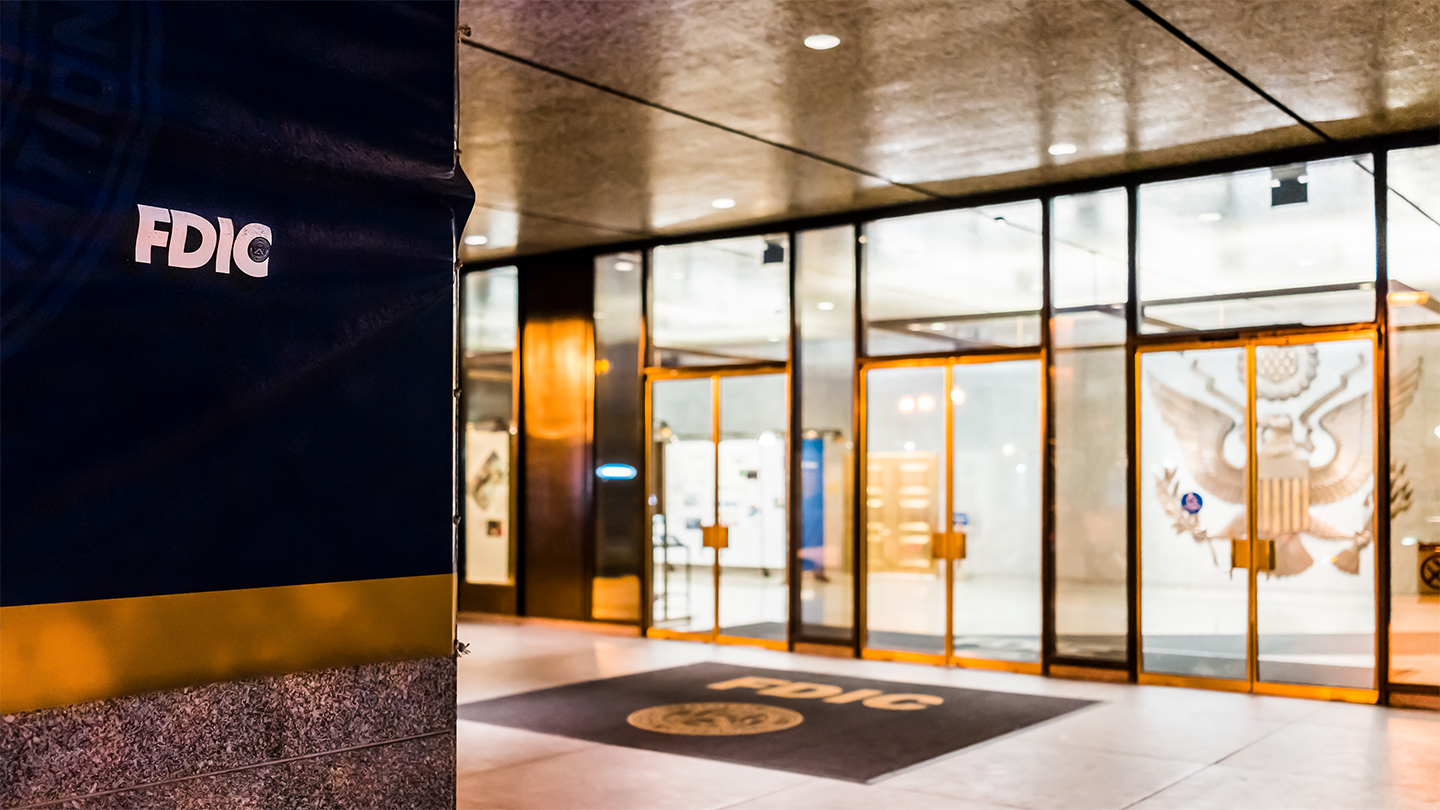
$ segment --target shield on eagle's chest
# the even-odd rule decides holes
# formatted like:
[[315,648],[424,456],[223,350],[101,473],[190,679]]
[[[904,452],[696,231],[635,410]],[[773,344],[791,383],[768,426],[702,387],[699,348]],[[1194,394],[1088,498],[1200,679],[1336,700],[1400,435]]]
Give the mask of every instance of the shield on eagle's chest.
[[1273,538],[1305,532],[1310,526],[1310,466],[1305,459],[1292,456],[1268,457],[1262,454],[1259,460],[1256,498],[1258,533],[1261,538]]

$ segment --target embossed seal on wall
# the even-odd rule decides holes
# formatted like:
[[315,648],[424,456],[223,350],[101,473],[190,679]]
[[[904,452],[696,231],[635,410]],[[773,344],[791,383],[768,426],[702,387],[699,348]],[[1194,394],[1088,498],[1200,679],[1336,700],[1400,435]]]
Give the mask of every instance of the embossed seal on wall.
[[803,722],[803,716],[796,711],[769,705],[745,703],[707,702],[664,705],[634,711],[627,718],[628,724],[644,730],[670,734],[697,736],[731,736],[767,733],[791,728]]

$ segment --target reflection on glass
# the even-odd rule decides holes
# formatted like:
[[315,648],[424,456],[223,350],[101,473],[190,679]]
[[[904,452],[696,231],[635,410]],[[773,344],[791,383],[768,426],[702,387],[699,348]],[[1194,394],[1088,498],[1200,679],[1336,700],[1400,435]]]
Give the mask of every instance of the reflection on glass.
[[1352,323],[1374,319],[1375,246],[1373,185],[1368,156],[1299,164],[1139,187],[1139,276],[1143,332],[1227,328],[1266,325]]
[[1392,498],[1390,551],[1391,609],[1389,678],[1394,683],[1440,686],[1440,260],[1440,226],[1433,220],[1440,219],[1440,147],[1432,146],[1389,152],[1388,265],[1390,275],[1389,308],[1390,441]]
[[800,332],[798,366],[800,377],[801,429],[799,474],[801,481],[801,633],[805,636],[849,641],[853,623],[852,497],[853,491],[852,391],[854,368],[854,230],[849,227],[799,233],[797,246],[796,313]]
[[786,237],[782,234],[659,247],[654,250],[652,274],[654,366],[697,366],[786,360],[788,353],[789,331],[789,272]]
[[721,551],[720,632],[724,635],[785,641],[788,610],[787,569],[786,379],[784,373],[720,377],[719,522],[728,528],[728,547]]
[[1056,653],[1068,657],[1125,661],[1128,624],[1126,579],[1127,561],[1127,498],[1125,305],[1128,273],[1126,257],[1127,204],[1124,189],[1055,198],[1052,211],[1052,294],[1056,312],[1052,322],[1054,422],[1056,589],[1055,597]]
[[1039,662],[1041,625],[1040,530],[1041,501],[1040,474],[1040,363],[1036,359],[953,366],[952,396],[954,411],[953,530],[966,534],[965,555],[957,564],[954,597],[954,652],[957,657]]
[[[597,471],[603,464],[622,464],[636,470],[641,469],[644,443],[640,358],[642,311],[640,255],[631,252],[595,258],[594,347],[594,458]],[[638,621],[640,616],[644,498],[644,482],[637,477],[596,477],[594,492],[596,556],[592,598],[592,618],[605,620]]]
[[1245,352],[1242,348],[1146,353],[1141,360],[1140,457],[1140,521],[1142,669],[1146,672],[1246,680],[1250,592],[1245,570],[1231,571],[1231,539],[1246,539],[1247,474]]
[[464,576],[467,583],[513,585],[513,551],[515,539],[513,520],[514,498],[510,478],[514,458],[513,363],[518,331],[518,276],[514,266],[466,274],[464,278],[462,349],[464,424]]
[[1259,553],[1269,556],[1273,542],[1273,570],[1257,564],[1258,681],[1374,689],[1374,432],[1372,343],[1361,340],[1289,346],[1258,346],[1255,350],[1257,479],[1256,496],[1257,534],[1264,546]]
[[873,369],[866,373],[866,456],[865,507],[867,564],[867,645],[872,648],[942,654],[946,629],[946,592],[944,563],[932,556],[932,534],[945,531],[943,477],[946,449],[943,369],[939,367]]
[[652,623],[657,627],[705,633],[714,629],[712,574],[713,552],[703,546],[702,527],[714,524],[716,518],[714,449],[712,411],[713,395],[711,378],[655,381],[651,386],[652,440],[650,475],[652,574]]
[[1041,292],[1041,202],[1026,202],[881,220],[866,225],[865,283],[866,351],[870,356],[953,351],[975,348],[1039,344]]

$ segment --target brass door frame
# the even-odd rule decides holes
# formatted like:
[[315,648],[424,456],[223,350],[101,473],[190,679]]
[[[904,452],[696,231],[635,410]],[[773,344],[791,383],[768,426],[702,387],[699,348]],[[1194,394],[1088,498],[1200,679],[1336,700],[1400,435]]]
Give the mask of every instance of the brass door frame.
[[[719,515],[719,447],[721,435],[721,379],[727,377],[781,375],[786,377],[786,422],[788,434],[790,404],[789,366],[785,361],[714,366],[670,367],[650,367],[644,369],[644,431],[647,491],[657,483],[650,480],[652,472],[649,460],[654,447],[653,424],[653,384],[658,381],[670,381],[690,379],[709,379],[711,384],[711,442],[713,447],[712,460],[712,526],[721,526]],[[699,641],[725,645],[752,646],[781,651],[789,649],[789,621],[785,640],[778,641],[725,635],[720,632],[720,596],[721,572],[720,549],[716,547],[711,565],[713,622],[710,631],[677,631],[653,626],[653,615],[646,609],[648,620],[643,634],[648,638]],[[648,519],[646,525],[646,570],[653,566],[653,537]],[[647,608],[653,604],[653,575],[646,580],[644,598]],[[790,472],[790,441],[785,441],[786,456],[787,494]],[[787,500],[787,535],[790,523],[788,513],[795,507]],[[647,515],[654,515],[652,508],[647,504]]]
[[[1374,566],[1374,682],[1371,688],[1333,687],[1268,682],[1258,679],[1258,572],[1262,543],[1248,542],[1249,558],[1246,565],[1247,607],[1246,680],[1238,680],[1145,672],[1144,664],[1143,621],[1143,522],[1139,520],[1143,492],[1141,403],[1143,355],[1155,353],[1174,353],[1192,350],[1244,348],[1246,361],[1246,462],[1247,466],[1246,519],[1247,538],[1258,539],[1258,450],[1256,438],[1257,410],[1255,351],[1260,346],[1306,345],[1353,340],[1369,340],[1372,350],[1372,399],[1389,395],[1383,388],[1383,371],[1377,329],[1354,324],[1345,327],[1297,328],[1253,332],[1245,336],[1214,340],[1193,339],[1142,340],[1135,345],[1133,375],[1136,397],[1131,406],[1134,410],[1135,474],[1132,493],[1137,527],[1134,539],[1137,646],[1137,678],[1139,683],[1370,704],[1378,703],[1380,680],[1385,677],[1387,663],[1380,659],[1381,634],[1387,631],[1381,624],[1380,605],[1383,572],[1378,564]],[[1372,407],[1372,441],[1378,449],[1382,437],[1378,407]],[[1372,521],[1379,522],[1381,513],[1378,503],[1372,514]],[[1373,473],[1378,486],[1380,472],[1377,465]],[[1374,453],[1372,463],[1378,464],[1378,453]]]
[[[861,659],[898,661],[1035,674],[1042,674],[1043,661],[1023,662],[956,656],[954,650],[954,606],[956,558],[951,552],[957,546],[954,525],[954,403],[950,395],[954,382],[954,366],[1031,360],[1039,364],[1040,423],[1036,426],[1043,446],[1045,439],[1045,420],[1046,364],[1043,350],[1036,348],[1016,348],[965,354],[929,354],[918,356],[857,358],[856,365],[858,431],[855,496],[859,505],[859,519],[856,526],[857,559],[866,605],[859,618],[858,636]],[[942,476],[945,508],[942,515],[945,552],[945,634],[942,654],[922,653],[870,647],[868,636],[869,569],[868,558],[868,372],[877,369],[939,367],[942,371],[942,395],[945,431],[945,462]]]

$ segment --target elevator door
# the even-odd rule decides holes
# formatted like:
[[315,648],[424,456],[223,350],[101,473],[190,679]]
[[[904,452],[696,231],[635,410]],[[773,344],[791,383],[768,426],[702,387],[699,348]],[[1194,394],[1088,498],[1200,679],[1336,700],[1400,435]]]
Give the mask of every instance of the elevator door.
[[1040,556],[1041,476],[1040,361],[1028,358],[982,362],[884,363],[865,371],[865,456],[866,656],[1021,669],[1039,666],[1041,615]]
[[1142,679],[1154,682],[1368,701],[1375,695],[1376,574],[1373,549],[1375,456],[1373,339],[1367,335],[1307,337],[1304,342],[1250,341],[1220,347],[1142,352],[1139,357],[1139,474]]
[[651,470],[652,628],[660,635],[785,646],[787,635],[787,387],[784,373],[700,375],[651,382]]

